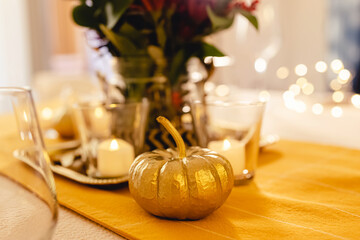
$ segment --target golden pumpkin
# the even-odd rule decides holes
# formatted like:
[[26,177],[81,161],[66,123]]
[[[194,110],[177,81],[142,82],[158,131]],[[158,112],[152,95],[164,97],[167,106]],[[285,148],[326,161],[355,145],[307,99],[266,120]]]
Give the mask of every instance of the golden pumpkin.
[[157,120],[172,134],[179,149],[179,152],[171,149],[163,150],[156,150],[139,155],[132,164],[129,174],[129,188],[132,195],[138,204],[147,211],[157,216],[174,219],[199,219],[206,216],[221,206],[225,201],[229,195],[233,186],[234,179],[231,164],[222,156],[211,150],[198,147],[190,147],[186,152],[184,143],[179,134],[166,118],[160,117]]

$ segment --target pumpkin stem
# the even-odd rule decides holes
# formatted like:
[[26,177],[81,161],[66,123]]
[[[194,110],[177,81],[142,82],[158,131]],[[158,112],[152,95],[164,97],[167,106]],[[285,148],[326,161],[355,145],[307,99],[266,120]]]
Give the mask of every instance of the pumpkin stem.
[[179,154],[179,158],[185,158],[186,156],[186,149],[185,144],[180,134],[176,129],[171,123],[169,120],[162,116],[158,116],[156,120],[165,127],[165,128],[171,135],[175,141],[176,144],[178,148]]

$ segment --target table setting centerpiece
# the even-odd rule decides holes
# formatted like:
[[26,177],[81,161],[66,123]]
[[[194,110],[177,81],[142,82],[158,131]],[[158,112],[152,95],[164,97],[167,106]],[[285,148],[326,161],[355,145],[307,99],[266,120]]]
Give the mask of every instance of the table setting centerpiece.
[[149,118],[146,128],[146,145],[148,149],[174,147],[175,145],[168,133],[162,130],[154,119],[159,115],[167,117],[179,130],[187,145],[195,145],[197,140],[193,130],[189,127],[183,126],[181,117],[184,113],[182,109],[186,102],[188,91],[182,87],[188,80],[186,69],[188,60],[193,57],[198,58],[208,73],[203,77],[203,81],[209,78],[214,69],[211,61],[204,62],[206,57],[225,56],[222,52],[208,42],[207,37],[212,34],[223,30],[231,26],[236,14],[240,14],[247,18],[254,27],[258,27],[257,20],[253,13],[259,1],[254,1],[248,5],[242,1],[225,0],[219,1],[214,0],[198,1],[189,0],[185,1],[176,1],[126,0],[122,1],[108,0],[95,0],[89,1],[81,0],[73,10],[73,18],[76,24],[88,28],[87,37],[92,47],[100,52],[104,49],[112,55],[115,64],[113,68],[114,73],[118,75],[120,80],[113,85],[108,84],[107,79],[99,74],[99,78],[103,84],[106,97],[108,103],[129,102],[140,102],[143,98],[147,98],[149,102]]
[[[89,42],[101,55],[104,49],[110,53],[115,63],[113,70],[120,77],[117,83],[111,84],[100,73],[98,76],[106,96],[105,102],[99,103],[90,102],[77,104],[59,122],[63,130],[68,130],[80,140],[65,144],[50,151],[52,162],[51,168],[56,173],[81,183],[91,185],[112,185],[128,181],[127,171],[134,157],[147,150],[175,148],[176,144],[169,133],[162,128],[155,120],[158,115],[164,115],[178,130],[187,146],[209,147],[198,137],[204,134],[198,124],[182,124],[182,117],[187,114],[191,119],[193,116],[183,111],[185,104],[190,105],[187,89],[182,88],[188,80],[187,65],[190,58],[197,58],[207,73],[201,80],[202,84],[196,85],[203,88],[203,83],[210,77],[214,70],[212,63],[204,59],[208,57],[225,56],[222,52],[208,42],[207,36],[223,30],[231,26],[236,14],[241,14],[256,28],[258,28],[257,20],[253,13],[259,1],[248,4],[242,1],[227,0],[223,1],[168,1],[128,0],[124,1],[104,0],[81,1],[73,10],[73,20],[79,25],[88,28],[87,34]],[[98,45],[93,45],[89,36],[95,37]],[[127,156],[127,161],[117,161],[120,156]],[[18,151],[15,156],[23,158],[22,152]],[[63,131],[59,131],[60,136],[69,136]],[[71,115],[73,120],[71,129],[69,126]]]

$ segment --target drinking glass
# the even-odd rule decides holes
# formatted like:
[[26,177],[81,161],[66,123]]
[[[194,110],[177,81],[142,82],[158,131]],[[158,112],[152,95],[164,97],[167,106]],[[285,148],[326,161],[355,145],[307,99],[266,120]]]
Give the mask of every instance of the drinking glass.
[[105,177],[119,177],[127,174],[130,166],[136,155],[143,153],[145,129],[148,113],[148,101],[135,103],[119,103],[115,104],[93,103],[83,103],[75,105],[74,109],[76,124],[78,128],[81,142],[83,161],[87,163],[87,173],[89,176],[102,178]]
[[229,160],[233,168],[235,180],[235,185],[245,184],[254,177],[258,158],[260,134],[262,119],[265,103],[258,101],[235,101],[231,102],[219,101],[208,101],[206,102],[194,101],[191,109],[196,133],[201,147],[206,147],[223,155]]
[[0,214],[1,218],[0,229],[0,239],[50,239],[57,221],[58,206],[53,176],[50,167],[50,160],[48,155],[44,149],[44,145],[30,90],[21,88],[0,88]]

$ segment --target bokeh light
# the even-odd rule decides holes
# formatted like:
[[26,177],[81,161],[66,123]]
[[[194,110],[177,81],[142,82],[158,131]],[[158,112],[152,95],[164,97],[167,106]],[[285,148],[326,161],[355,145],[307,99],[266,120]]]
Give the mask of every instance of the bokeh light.
[[220,97],[224,97],[228,95],[230,92],[230,90],[228,86],[223,84],[222,85],[218,85],[215,89],[215,91],[216,95]]
[[305,112],[307,108],[306,104],[302,101],[299,100],[295,102],[294,110],[299,113],[303,113]]
[[53,116],[53,110],[51,108],[47,107],[46,107],[42,109],[41,114],[42,119],[46,120],[50,120]]
[[306,95],[311,95],[314,91],[314,87],[312,83],[306,83],[302,88],[303,93]]
[[333,72],[335,73],[339,73],[344,67],[344,66],[341,60],[337,59],[336,59],[332,61],[330,65]]
[[323,61],[318,61],[315,65],[315,67],[316,71],[322,73],[326,72],[327,68],[327,64]]
[[296,82],[297,85],[302,88],[307,82],[308,82],[306,78],[300,77],[302,78],[298,78]]
[[212,82],[207,81],[206,83],[205,81],[204,87],[204,91],[207,93],[209,93],[215,89],[215,84]]
[[360,96],[359,94],[355,94],[351,97],[351,101],[353,105],[357,108],[360,108]]
[[340,118],[343,114],[343,111],[341,107],[337,106],[336,106],[332,108],[331,111],[331,115],[336,118]]
[[182,110],[185,114],[186,113],[190,112],[191,109],[190,106],[186,105],[184,106],[183,106]]
[[294,93],[289,91],[285,91],[282,96],[283,96],[284,101],[286,102],[294,100],[295,95]]
[[295,74],[299,76],[305,76],[307,73],[307,69],[306,65],[302,64],[298,64],[295,68]]
[[266,60],[262,58],[258,58],[258,60],[257,58],[254,64],[254,67],[256,72],[261,73],[265,72],[267,68],[267,62]]
[[342,84],[346,84],[349,80],[351,76],[351,74],[349,70],[345,69],[344,69],[340,71],[338,77],[338,81]]
[[333,79],[330,83],[330,88],[335,91],[339,90],[343,87],[342,86],[338,81],[337,79]]
[[315,115],[319,115],[323,113],[324,108],[322,104],[318,103],[314,104],[312,107],[312,111]]
[[265,90],[263,92],[262,90],[259,94],[259,100],[262,102],[268,102],[270,100],[271,96],[269,92]]
[[341,91],[336,91],[332,94],[332,98],[334,102],[338,103],[343,101],[344,99],[344,93]]
[[290,84],[289,91],[290,91],[294,93],[294,95],[296,95],[300,94],[301,90],[301,89],[298,85],[294,84],[292,84],[291,86]]
[[190,78],[195,82],[197,82],[203,80],[204,78],[203,74],[202,74],[199,72],[195,72],[197,71],[193,72],[190,74]]
[[281,67],[277,70],[276,74],[279,79],[286,79],[289,75],[289,69],[285,67]]

